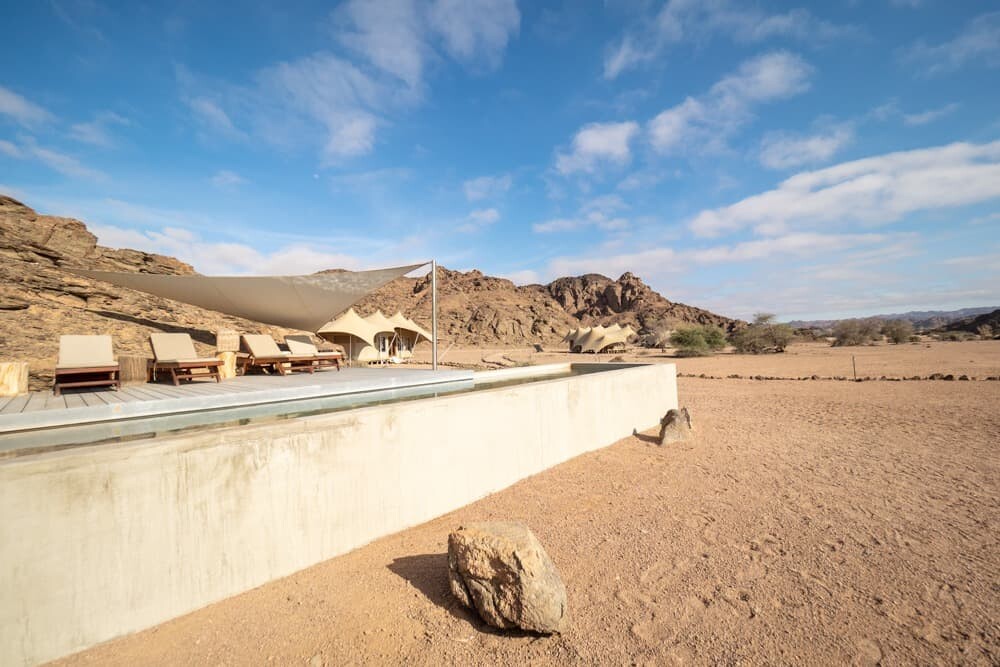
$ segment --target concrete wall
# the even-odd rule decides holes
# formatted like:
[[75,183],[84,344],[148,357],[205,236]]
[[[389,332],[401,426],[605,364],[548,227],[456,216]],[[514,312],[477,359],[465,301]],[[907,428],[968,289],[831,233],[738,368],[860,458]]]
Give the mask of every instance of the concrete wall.
[[78,651],[103,641],[148,627],[339,555],[377,538],[436,517],[568,459],[653,426],[668,409],[677,406],[674,365],[636,367],[239,428],[224,428],[115,445],[94,446],[0,461],[0,665],[34,664]]

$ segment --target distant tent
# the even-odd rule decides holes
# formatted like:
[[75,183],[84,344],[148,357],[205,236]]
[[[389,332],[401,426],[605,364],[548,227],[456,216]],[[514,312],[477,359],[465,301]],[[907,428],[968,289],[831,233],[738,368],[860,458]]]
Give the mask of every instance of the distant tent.
[[587,333],[576,340],[574,347],[579,348],[578,352],[596,352],[598,349],[593,346],[605,336],[605,327],[599,325],[590,329]]
[[[321,337],[342,347],[350,360],[361,362],[372,362],[381,360],[376,340],[380,333],[386,332],[362,318],[351,308],[337,318],[320,327],[317,334]],[[387,331],[391,334],[394,328],[390,327]]]
[[379,331],[375,337],[375,346],[378,351],[380,359],[388,359],[392,354],[392,349],[395,343],[396,335],[396,325],[379,310],[376,311],[363,319]]
[[395,348],[393,353],[402,359],[408,359],[412,357],[412,351],[421,340],[431,341],[431,334],[425,330],[413,321],[405,317],[402,313],[398,312],[387,320],[394,325],[396,332]]
[[624,351],[628,339],[637,334],[630,326],[622,327],[617,323],[607,327],[599,326],[593,328],[585,335],[577,339],[575,345],[576,351],[587,353],[596,353],[616,351]]
[[591,327],[582,327],[571,332],[572,336],[567,335],[570,351],[571,352],[576,352],[580,340],[586,336],[591,331]]

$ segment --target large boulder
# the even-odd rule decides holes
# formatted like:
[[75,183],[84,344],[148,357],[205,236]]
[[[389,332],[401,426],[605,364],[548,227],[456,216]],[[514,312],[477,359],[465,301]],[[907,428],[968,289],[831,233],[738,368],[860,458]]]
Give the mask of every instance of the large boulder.
[[542,546],[527,526],[514,522],[486,522],[467,525],[450,534],[448,554],[450,588],[456,598],[469,608],[474,608],[487,624],[504,629],[517,628],[543,634],[559,633],[564,627],[567,605],[565,587],[555,567]]

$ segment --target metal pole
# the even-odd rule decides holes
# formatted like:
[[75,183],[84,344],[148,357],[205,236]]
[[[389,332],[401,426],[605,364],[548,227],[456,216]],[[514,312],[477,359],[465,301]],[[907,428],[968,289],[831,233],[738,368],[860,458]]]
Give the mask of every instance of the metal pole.
[[432,260],[431,265],[432,314],[432,369],[436,371],[438,367],[438,322],[437,299],[437,283],[436,260]]

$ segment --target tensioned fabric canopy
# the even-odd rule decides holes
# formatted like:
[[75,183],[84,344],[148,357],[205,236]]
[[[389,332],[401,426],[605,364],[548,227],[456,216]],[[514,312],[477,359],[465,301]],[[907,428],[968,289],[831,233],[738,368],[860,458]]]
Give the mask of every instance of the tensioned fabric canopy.
[[72,273],[250,320],[315,333],[335,315],[347,309],[366,295],[392,280],[425,265],[421,264],[366,271],[348,271],[295,276],[240,276],[226,277],[193,275],[189,276],[113,272],[72,269]]
[[415,333],[418,341],[421,337],[428,341],[432,340],[432,335],[418,325],[415,321],[405,317],[401,312],[397,311],[392,317],[388,318],[390,322],[394,324],[397,330],[403,330]]
[[324,339],[339,343],[338,337],[354,336],[370,346],[375,347],[375,337],[381,333],[389,333],[393,331],[392,326],[385,330],[375,326],[360,316],[351,308],[334,320],[325,324],[316,331]]

